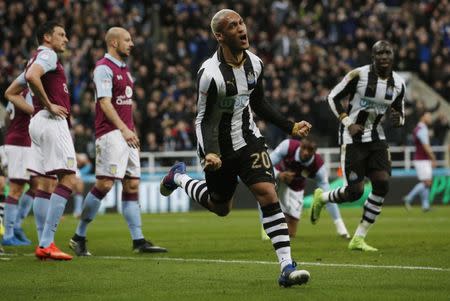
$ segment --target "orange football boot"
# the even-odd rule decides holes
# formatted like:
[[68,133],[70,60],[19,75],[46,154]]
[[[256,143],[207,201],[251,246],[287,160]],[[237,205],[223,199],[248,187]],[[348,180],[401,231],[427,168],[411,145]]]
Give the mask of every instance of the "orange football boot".
[[38,246],[35,251],[35,255],[38,259],[43,260],[51,259],[56,260],[65,260],[67,261],[72,259],[73,257],[70,255],[65,253],[58,249],[54,243],[53,242],[46,248],[42,248]]

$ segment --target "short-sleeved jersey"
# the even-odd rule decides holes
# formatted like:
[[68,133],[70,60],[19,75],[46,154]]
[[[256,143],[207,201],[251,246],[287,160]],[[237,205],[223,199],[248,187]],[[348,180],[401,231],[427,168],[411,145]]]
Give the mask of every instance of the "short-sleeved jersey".
[[[31,116],[24,112],[18,109],[10,102],[8,104],[6,109],[9,114],[11,121],[6,133],[5,145],[27,146],[27,147],[31,146],[31,141],[28,129],[31,117]],[[27,88],[22,93],[22,95],[26,100],[28,104],[32,105],[32,99],[31,94]]]
[[96,97],[96,110],[95,127],[96,139],[107,133],[116,129],[115,125],[110,121],[108,119],[102,110],[98,101],[103,97],[110,97],[112,105],[121,119],[127,126],[130,130],[134,130],[134,124],[132,110],[132,100],[134,84],[132,77],[126,64],[116,59],[107,53],[104,58],[100,59],[96,64],[96,67],[94,71],[94,78]]
[[[395,72],[392,72],[390,76],[386,79],[382,79],[378,77],[374,65],[367,65],[350,71],[339,84],[333,88],[328,97],[329,104],[334,114],[341,120],[344,116],[348,115],[352,123],[359,124],[365,127],[362,134],[352,137],[349,133],[348,129],[341,124],[339,131],[339,144],[346,144],[370,142],[374,141],[385,140],[385,135],[380,122],[386,111],[390,106],[401,114],[401,125],[404,125],[404,108],[405,86],[404,80]],[[349,105],[346,111],[340,101],[349,96]]]
[[198,90],[197,115],[195,123],[196,127],[197,145],[199,155],[202,159],[207,153],[214,153],[224,156],[228,156],[245,146],[254,142],[262,136],[254,121],[250,105],[251,94],[262,79],[263,65],[261,59],[249,51],[245,51],[245,63],[239,67],[233,67],[226,63],[222,53],[219,49],[214,55],[203,63],[198,73]]
[[[31,65],[35,63],[43,67],[45,73],[41,78],[44,89],[51,103],[65,107],[70,114],[71,109],[70,98],[67,84],[67,80],[65,75],[63,66],[57,56],[56,52],[53,50],[44,46],[40,46],[34,55],[29,61],[26,70],[28,70]],[[45,108],[42,103],[36,96],[32,95],[33,98],[34,114],[36,114],[41,110]]]
[[428,128],[426,124],[422,122],[419,122],[415,128],[413,132],[413,136],[416,149],[414,157],[414,160],[431,160],[431,158],[430,158],[425,150],[424,145],[428,145],[430,144],[429,139],[429,133]]
[[[320,168],[324,165],[324,161],[318,153],[315,153],[308,161],[304,162],[301,161],[300,156],[301,142],[293,139],[286,139],[271,153],[270,157],[276,170],[280,172],[289,171],[295,172],[295,177],[288,187],[295,191],[304,190],[306,183],[306,178],[315,178]],[[321,182],[327,182],[329,179],[322,179]]]

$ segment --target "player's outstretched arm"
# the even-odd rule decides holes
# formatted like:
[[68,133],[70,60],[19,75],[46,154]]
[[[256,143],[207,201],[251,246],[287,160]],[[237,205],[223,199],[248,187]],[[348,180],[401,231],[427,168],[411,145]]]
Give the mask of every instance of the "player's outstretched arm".
[[274,124],[285,132],[289,134],[293,133],[294,126],[293,122],[289,120],[279,112],[272,107],[267,101],[264,96],[263,83],[263,74],[261,74],[258,79],[256,86],[252,92],[250,96],[250,104],[251,108],[258,116],[264,120]]

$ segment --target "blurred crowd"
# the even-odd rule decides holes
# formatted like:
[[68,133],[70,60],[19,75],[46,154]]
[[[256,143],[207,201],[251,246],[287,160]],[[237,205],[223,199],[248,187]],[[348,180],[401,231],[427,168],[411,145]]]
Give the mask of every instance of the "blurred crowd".
[[[241,14],[246,22],[252,51],[261,57],[265,64],[265,77],[266,97],[289,118],[296,120],[305,119],[313,124],[315,137],[320,140],[320,146],[337,146],[337,121],[324,101],[330,89],[351,69],[371,62],[371,45],[379,39],[389,39],[396,47],[395,70],[415,72],[448,101],[450,97],[450,2],[446,0],[436,1],[353,1],[347,0],[299,1],[237,0],[223,1],[201,0],[170,0],[150,1],[126,0],[80,1],[36,0],[8,1],[0,0],[0,92],[2,96],[9,83],[24,69],[25,61],[36,47],[33,30],[45,20],[55,19],[64,24],[70,43],[62,58],[68,76],[73,107],[73,120],[77,151],[94,156],[93,138],[94,100],[92,73],[96,61],[104,55],[104,34],[110,26],[121,26],[127,28],[134,39],[135,47],[128,62],[135,80],[135,120],[143,151],[195,150],[195,134],[193,128],[196,99],[196,73],[201,63],[215,51],[217,45],[210,31],[209,23],[213,14],[221,8],[232,8]],[[412,97],[408,101],[408,126],[405,133],[416,123],[425,103]],[[273,126],[260,121],[260,126],[272,147],[286,137]],[[408,136],[398,132],[388,137],[394,145],[408,143]],[[448,117],[442,116],[442,122],[448,130]]]

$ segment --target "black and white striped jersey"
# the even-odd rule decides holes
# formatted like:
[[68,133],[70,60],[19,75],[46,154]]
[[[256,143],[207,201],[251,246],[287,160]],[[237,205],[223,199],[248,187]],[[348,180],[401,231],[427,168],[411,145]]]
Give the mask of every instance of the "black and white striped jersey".
[[263,64],[260,58],[249,51],[245,51],[245,62],[239,67],[234,67],[226,63],[220,47],[216,53],[202,64],[197,77],[197,94],[198,99],[197,103],[196,132],[199,156],[203,158],[207,153],[213,153],[223,156],[228,156],[245,146],[254,142],[262,136],[253,119],[252,109],[260,117],[278,126],[290,134],[294,123],[286,120],[280,113],[273,110],[271,106],[265,101],[262,81],[263,75]]
[[[405,87],[404,81],[396,72],[392,72],[390,76],[386,79],[382,79],[377,76],[374,65],[366,65],[355,69],[348,73],[339,84],[333,88],[328,97],[328,102],[334,114],[341,120],[348,116],[352,124],[359,124],[364,126],[364,133],[351,137],[347,128],[341,122],[339,130],[339,144],[343,144],[362,143],[381,140],[385,140],[385,135],[380,122],[389,107],[391,107],[401,114],[400,124],[404,125],[404,109]],[[340,101],[349,95],[349,105],[346,111]]]

